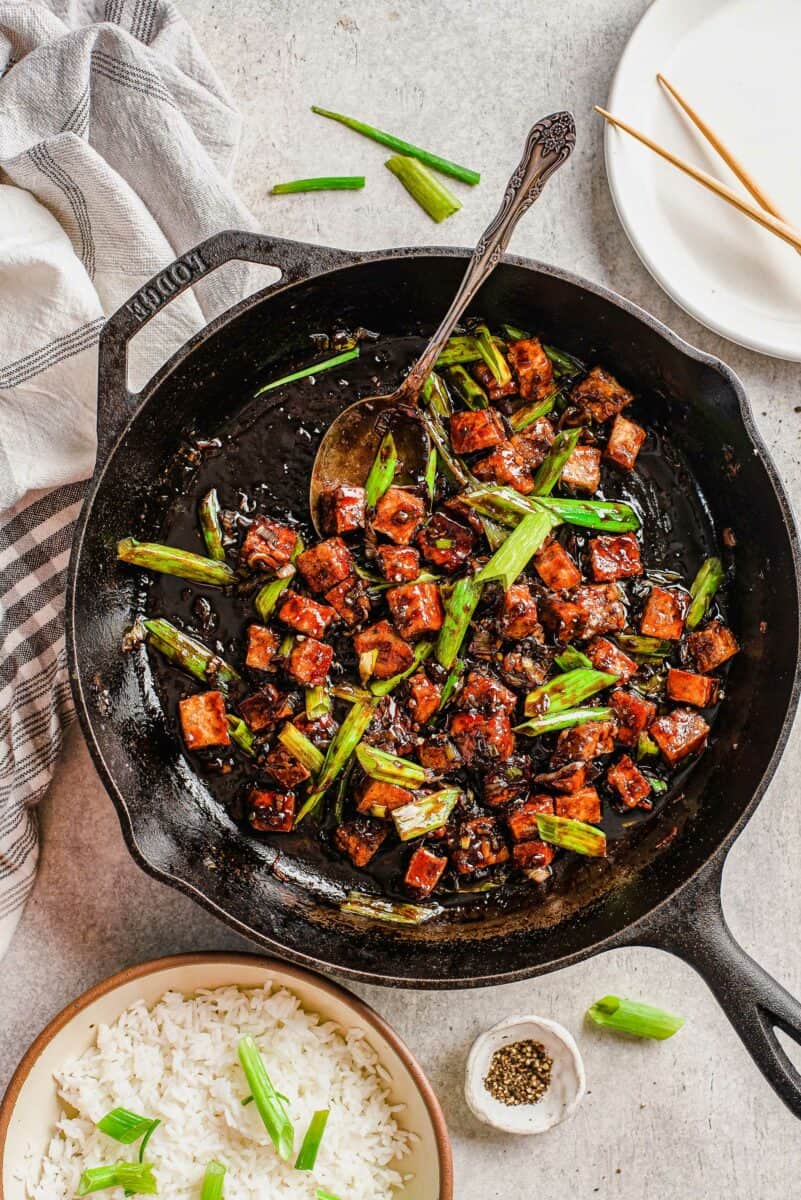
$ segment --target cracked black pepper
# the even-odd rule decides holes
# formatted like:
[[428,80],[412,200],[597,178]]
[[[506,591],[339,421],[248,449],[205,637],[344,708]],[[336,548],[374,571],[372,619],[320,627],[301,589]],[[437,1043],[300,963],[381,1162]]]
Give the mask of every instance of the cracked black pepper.
[[549,1087],[553,1062],[540,1042],[530,1039],[526,1039],[507,1044],[494,1052],[483,1085],[492,1097],[505,1105],[512,1106],[537,1103]]

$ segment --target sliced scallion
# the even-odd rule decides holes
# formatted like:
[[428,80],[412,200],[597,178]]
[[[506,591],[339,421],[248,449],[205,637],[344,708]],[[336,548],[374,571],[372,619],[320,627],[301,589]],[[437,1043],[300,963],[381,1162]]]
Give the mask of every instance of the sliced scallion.
[[79,1198],[110,1187],[120,1187],[130,1194],[157,1194],[157,1185],[152,1164],[136,1162],[118,1162],[113,1164],[84,1169],[80,1177],[76,1194]]
[[212,488],[202,499],[199,506],[199,521],[207,552],[209,558],[219,561],[225,561],[225,549],[223,543],[223,532],[220,517],[220,506],[216,489]]
[[414,647],[412,664],[402,672],[385,680],[375,680],[370,683],[370,692],[377,697],[382,697],[393,691],[398,685],[415,672],[422,662],[429,657],[433,649],[433,643],[427,642],[417,642]]
[[330,695],[325,687],[321,686],[305,688],[305,711],[308,721],[314,721],[328,714],[332,707]]
[[476,583],[484,583],[496,579],[501,581],[505,590],[509,589],[524,570],[532,557],[541,547],[546,538],[558,522],[548,512],[540,511],[525,516],[489,560],[476,577]]
[[592,662],[585,654],[573,646],[567,646],[563,652],[555,657],[554,661],[561,670],[566,672],[581,667],[588,668],[592,667]]
[[510,416],[510,424],[515,432],[520,432],[532,424],[537,420],[551,412],[560,393],[555,389],[542,399],[520,407]]
[[281,386],[305,378],[316,375],[353,360],[359,356],[360,351],[358,345],[330,358],[297,371],[266,384],[255,393],[255,397],[260,396]]
[[276,184],[271,189],[271,194],[275,195],[301,193],[325,190],[358,190],[363,188],[365,184],[365,176],[334,176],[330,177],[312,177]]
[[536,496],[548,496],[559,481],[564,467],[575,449],[581,432],[580,428],[569,430],[562,430],[554,440],[547,456],[539,468],[534,478],[534,486],[532,494]]
[[103,1133],[119,1143],[126,1145],[136,1142],[150,1130],[154,1123],[154,1119],[142,1116],[132,1112],[122,1107],[116,1107],[97,1122],[97,1128]]
[[664,1040],[674,1035],[685,1023],[685,1019],[653,1006],[615,996],[609,994],[596,1002],[587,1011],[587,1016],[597,1025],[643,1038]]
[[448,372],[448,378],[453,388],[466,407],[474,411],[487,408],[489,404],[488,396],[479,383],[460,365],[453,365]]
[[293,1154],[294,1133],[293,1126],[285,1107],[275,1090],[255,1041],[249,1034],[238,1042],[238,1056],[256,1105],[265,1127],[279,1155],[284,1161],[288,1161]]
[[714,556],[706,559],[696,575],[690,589],[691,602],[689,606],[685,622],[686,629],[690,631],[695,630],[707,614],[712,601],[725,577],[725,573],[721,560]]
[[482,358],[491,371],[496,383],[501,387],[511,382],[511,370],[507,361],[490,333],[488,327],[484,324],[479,324],[474,331],[478,348]]
[[399,464],[399,460],[396,446],[392,433],[388,432],[382,439],[366,480],[365,485],[365,506],[369,509],[373,508],[392,484]]
[[148,633],[148,643],[177,666],[183,669],[202,682],[215,685],[224,691],[230,683],[240,678],[236,671],[199,641],[180,630],[163,617],[145,620],[144,625]]
[[340,905],[342,911],[391,923],[417,925],[430,920],[442,911],[441,906],[433,904],[424,906],[407,903],[390,902],[368,894],[352,890]]
[[[260,589],[254,600],[254,606],[259,616],[265,624],[269,621],[283,593],[292,581],[292,574],[271,580]],[[303,540],[297,533],[295,547],[292,553],[290,561],[292,565],[305,548]]]
[[228,713],[226,716],[230,737],[242,751],[250,756],[255,756],[254,736],[246,722],[241,717]]
[[291,722],[287,722],[279,732],[278,739],[287,751],[313,775],[317,775],[321,769],[324,761],[324,754]]
[[528,717],[558,713],[574,708],[592,696],[616,683],[619,677],[613,674],[598,671],[592,668],[577,667],[558,676],[527,694],[524,705],[524,714]]
[[602,857],[606,855],[606,836],[603,831],[593,826],[574,819],[546,813],[535,814],[541,840],[559,847],[590,857]]
[[562,712],[535,717],[528,721],[515,727],[515,731],[530,736],[538,736],[594,721],[610,720],[614,714],[610,707],[599,706],[579,708]]
[[362,768],[369,777],[377,781],[409,788],[417,787],[424,783],[427,777],[425,768],[407,759],[391,754],[361,742],[356,748],[356,756]]
[[482,586],[475,577],[465,576],[458,580],[444,605],[444,620],[439,634],[436,651],[436,658],[443,667],[450,670],[455,662],[475,610],[481,597]]
[[212,586],[230,586],[235,580],[235,572],[228,564],[188,551],[156,543],[141,542],[131,536],[117,542],[117,558],[129,564],[145,569]]
[[329,1116],[329,1110],[315,1110],[305,1135],[295,1163],[295,1170],[313,1170]]
[[462,204],[452,192],[442,183],[417,159],[396,154],[386,161],[385,165],[396,177],[416,202],[436,223],[440,223],[462,208]]
[[461,789],[457,787],[448,787],[418,799],[392,811],[391,816],[400,840],[407,841],[424,836],[445,824],[454,808],[461,794]]
[[223,1187],[226,1171],[226,1167],[216,1160],[211,1160],[207,1165],[202,1182],[200,1200],[221,1200],[223,1192]]
[[373,716],[375,707],[375,700],[359,700],[355,702],[328,746],[322,766],[315,783],[315,790],[310,794],[296,817],[295,825],[299,824],[306,816],[315,811],[321,802],[325,793],[340,773],[354,752]]

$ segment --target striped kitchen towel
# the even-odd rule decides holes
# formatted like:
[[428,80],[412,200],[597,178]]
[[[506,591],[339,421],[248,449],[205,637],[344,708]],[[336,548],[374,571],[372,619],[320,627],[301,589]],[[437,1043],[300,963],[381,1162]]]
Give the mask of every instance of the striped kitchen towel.
[[[48,787],[64,729],[73,717],[64,653],[64,593],[72,532],[94,461],[97,342],[104,319],[165,264],[220,228],[254,228],[253,219],[237,200],[229,183],[240,131],[239,118],[181,16],[167,0],[0,0],[0,956],[4,952],[35,879],[37,856],[36,804]],[[175,348],[209,320],[254,288],[256,278],[240,265],[207,279],[169,306],[132,346],[131,384],[136,389]]]

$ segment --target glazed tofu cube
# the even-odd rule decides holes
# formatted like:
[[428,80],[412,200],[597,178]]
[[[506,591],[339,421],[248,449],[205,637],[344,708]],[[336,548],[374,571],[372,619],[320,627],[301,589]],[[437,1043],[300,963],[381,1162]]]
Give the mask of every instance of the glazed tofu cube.
[[739,646],[733,634],[722,622],[713,619],[703,628],[689,635],[688,646],[698,672],[707,673],[718,668],[738,652]]
[[630,756],[624,755],[607,772],[607,783],[617,794],[621,802],[628,808],[640,807],[651,808],[652,806],[648,798],[651,791],[651,785],[632,760]]
[[441,688],[426,675],[424,671],[418,671],[409,679],[407,707],[415,723],[419,725],[425,724],[438,710],[441,698]]
[[375,855],[389,833],[389,828],[370,817],[361,815],[341,824],[335,831],[334,838],[337,847],[350,858],[354,866],[360,868],[366,866]]
[[541,638],[542,630],[538,618],[536,601],[528,587],[520,584],[514,584],[505,592],[499,622],[504,638],[517,640],[530,637]]
[[578,605],[572,601],[554,594],[549,594],[539,600],[538,609],[540,619],[545,629],[552,633],[558,642],[565,644],[570,642],[576,637],[581,637],[580,630],[582,618],[582,612]]
[[378,501],[372,523],[373,530],[388,537],[397,544],[407,545],[412,542],[425,517],[425,505],[422,499],[412,492],[398,486],[391,486]]
[[471,372],[475,380],[484,388],[491,403],[497,403],[507,396],[517,394],[517,383],[511,378],[505,383],[498,383],[490,367],[485,362],[477,362],[472,365]]
[[577,588],[569,600],[550,595],[545,597],[539,604],[540,618],[544,626],[554,634],[559,642],[568,643],[574,638],[587,639],[603,633],[623,630],[626,623],[626,612],[615,583],[587,585]]
[[524,758],[519,757],[491,765],[482,772],[482,799],[484,804],[492,808],[500,808],[523,801],[528,796],[530,771],[528,761]]
[[305,687],[321,686],[325,681],[335,653],[332,647],[312,637],[303,637],[296,640],[289,657],[287,669],[289,673],[297,682]]
[[247,532],[240,551],[240,562],[247,568],[275,573],[286,567],[289,563],[297,542],[297,536],[294,530],[278,523],[274,522],[263,516],[255,518]]
[[345,624],[352,626],[361,624],[368,620],[371,612],[370,602],[363,583],[356,576],[350,576],[325,593],[325,599]]
[[615,418],[604,453],[604,457],[622,469],[630,471],[634,466],[641,447],[646,437],[646,432],[641,426],[619,414]]
[[379,703],[364,738],[367,743],[389,753],[406,757],[414,751],[416,740],[413,722],[405,706],[399,703],[392,694],[387,694]]
[[461,756],[455,746],[445,734],[439,734],[420,744],[418,748],[418,757],[421,765],[428,770],[440,774],[448,774],[460,769],[462,762]]
[[573,489],[593,494],[601,484],[601,463],[602,451],[592,446],[577,446],[568,459],[562,471],[560,479],[562,484]]
[[332,621],[336,620],[336,613],[333,607],[323,604],[294,592],[290,592],[278,611],[278,619],[297,632],[316,638],[321,638]]
[[387,679],[406,670],[413,663],[413,652],[408,643],[399,637],[388,621],[382,620],[355,636],[353,640],[354,649],[359,656],[377,650],[378,654],[373,670],[373,676],[377,679]]
[[414,851],[409,861],[404,878],[405,884],[416,893],[419,898],[424,898],[431,894],[439,881],[448,863],[447,857],[438,856],[422,846]]
[[564,730],[559,735],[551,762],[554,767],[567,763],[585,763],[597,757],[614,752],[616,722],[611,720],[598,720]]
[[293,829],[296,802],[294,794],[290,792],[275,791],[253,788],[248,797],[248,818],[252,828],[260,832],[288,833]]
[[568,794],[579,792],[585,787],[587,775],[586,764],[579,762],[568,763],[554,771],[535,776],[535,782],[545,786],[556,792]]
[[710,727],[701,715],[689,708],[677,708],[671,712],[659,717],[650,725],[649,732],[670,765],[674,765],[686,757],[699,751],[705,746]]
[[685,616],[688,605],[688,598],[685,592],[654,586],[649,593],[640,622],[640,632],[644,635],[666,640],[679,640],[682,636]]
[[450,734],[465,762],[470,765],[478,760],[486,762],[507,760],[514,753],[515,741],[508,715],[503,711],[497,711],[490,715],[468,712],[460,712],[453,715],[449,727]]
[[706,676],[670,667],[667,678],[667,694],[671,700],[701,708],[709,707],[715,703],[719,687],[718,680]]
[[253,733],[258,733],[274,725],[280,719],[279,712],[284,707],[283,698],[276,687],[271,684],[265,684],[259,691],[243,699],[239,704],[239,712]]
[[384,819],[395,809],[403,806],[413,801],[414,797],[411,791],[403,787],[392,784],[377,781],[367,778],[359,788],[357,794],[357,811]]
[[522,494],[529,494],[534,487],[533,475],[518,456],[511,442],[507,441],[500,445],[489,455],[481,459],[473,465],[473,474],[482,481],[510,486]]
[[230,742],[230,738],[225,709],[225,699],[220,691],[209,691],[194,695],[179,701],[179,711],[182,733],[188,750],[197,750],[209,747],[227,746]]
[[531,471],[539,467],[546,457],[554,440],[556,431],[551,422],[543,416],[534,422],[523,431],[510,437],[510,442],[521,462]]
[[554,799],[554,810],[557,816],[573,819],[587,823],[594,824],[601,821],[601,804],[597,790],[591,785],[572,793],[558,793]]
[[292,723],[297,727],[299,731],[319,749],[325,749],[339,728],[337,721],[328,713],[313,720],[307,718],[304,711],[301,715],[295,716]]
[[537,839],[533,839],[528,841],[516,843],[512,848],[512,857],[514,865],[535,880],[539,881],[547,877],[550,873],[550,865],[555,853],[554,847]]
[[601,637],[595,637],[589,645],[586,652],[595,669],[617,675],[622,682],[627,682],[638,670],[638,663],[630,658],[616,645],[608,639]]
[[438,584],[434,582],[423,582],[404,585],[387,590],[386,598],[395,626],[402,637],[412,641],[439,631],[444,621],[444,611]]
[[279,636],[271,630],[263,626],[254,624],[248,627],[247,638],[246,666],[256,670],[269,671],[275,668],[275,659],[279,646]]
[[613,536],[602,535],[591,539],[589,543],[589,553],[592,576],[596,582],[606,582],[639,576],[643,570],[640,555],[640,547],[636,537],[632,532]]
[[505,440],[504,426],[500,417],[492,408],[483,410],[455,413],[450,418],[450,432],[452,447],[455,453],[459,455],[470,454],[493,448]]
[[575,562],[558,541],[554,539],[534,556],[533,563],[538,574],[548,588],[555,592],[569,591],[581,583],[581,574]]
[[352,532],[365,527],[365,493],[363,487],[340,485],[324,493],[321,499],[323,525],[327,534],[338,535]]
[[410,582],[416,579],[420,573],[420,560],[418,551],[412,547],[408,546],[380,545],[377,549],[377,555],[380,567],[384,578],[391,582],[398,583]]
[[527,401],[542,399],[548,394],[553,385],[553,367],[539,340],[535,338],[531,338],[509,343],[507,347],[507,357],[516,379],[520,396]]
[[465,562],[472,552],[475,545],[476,533],[465,524],[452,518],[445,513],[437,512],[428,524],[418,535],[416,540],[423,556],[429,563],[448,572],[455,571]]
[[539,838],[539,828],[537,822],[537,814],[549,814],[554,812],[554,800],[551,795],[539,794],[533,796],[506,816],[506,821],[512,840],[516,842]]
[[302,764],[279,743],[273,748],[264,761],[264,768],[278,787],[284,791],[288,791],[309,779],[311,774],[309,770]]
[[316,594],[325,593],[353,574],[353,560],[349,549],[340,537],[332,537],[298,555],[297,567],[310,590]]
[[459,709],[490,714],[500,710],[508,714],[513,712],[517,703],[517,695],[488,673],[473,670],[469,672],[457,694],[455,704]]
[[458,874],[468,874],[509,861],[509,849],[496,819],[492,817],[476,817],[459,825],[457,846],[453,853],[453,862]]
[[570,394],[571,405],[576,408],[582,419],[602,423],[619,413],[632,402],[633,396],[610,374],[600,367],[594,367],[585,378],[573,387]]
[[623,745],[636,746],[640,733],[646,730],[656,716],[656,705],[633,692],[619,689],[610,694],[609,702],[614,711],[618,726],[618,739]]

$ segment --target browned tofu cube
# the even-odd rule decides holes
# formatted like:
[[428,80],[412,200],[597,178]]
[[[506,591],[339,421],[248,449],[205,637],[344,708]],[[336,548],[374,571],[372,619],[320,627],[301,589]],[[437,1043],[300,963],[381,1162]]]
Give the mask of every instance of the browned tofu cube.
[[592,824],[601,822],[601,804],[597,790],[591,784],[571,793],[557,793],[554,800],[554,808],[556,815]]
[[527,841],[514,844],[512,848],[512,857],[514,865],[525,873],[537,879],[543,878],[550,873],[550,865],[555,853],[554,847],[537,839]]
[[442,512],[436,512],[424,529],[420,531],[416,540],[423,556],[429,563],[448,572],[456,571],[471,554],[475,545],[476,537],[475,532],[462,522],[457,520]]
[[530,772],[528,761],[522,757],[516,757],[500,763],[492,764],[481,773],[482,793],[483,803],[492,808],[501,808],[523,800],[528,796]]
[[648,798],[651,791],[651,785],[632,760],[630,756],[624,755],[607,772],[607,783],[617,794],[621,802],[628,808],[640,807],[651,808],[652,806]]
[[240,560],[243,566],[253,570],[276,572],[288,565],[297,542],[297,536],[294,530],[259,515],[253,521],[247,532],[240,551]]
[[332,621],[336,619],[336,613],[332,606],[323,604],[294,592],[290,592],[278,611],[278,618],[286,625],[298,632],[316,638],[321,638]]
[[553,367],[539,340],[534,337],[509,343],[507,347],[507,357],[516,379],[520,396],[527,401],[542,399],[550,392],[553,386]]
[[504,426],[500,417],[492,408],[483,410],[454,413],[450,418],[450,433],[453,450],[458,455],[470,454],[495,447],[505,440]]
[[183,736],[188,750],[197,750],[209,747],[227,746],[230,742],[230,738],[225,709],[225,699],[220,691],[209,691],[191,696],[179,702],[179,712]]
[[519,433],[512,436],[510,442],[520,460],[529,470],[533,471],[540,466],[547,456],[556,435],[555,427],[545,416],[538,419]]
[[616,645],[608,639],[601,637],[595,637],[587,648],[587,654],[591,661],[594,669],[617,675],[621,682],[625,682],[637,672],[639,664],[628,656]]
[[538,618],[536,601],[527,585],[514,584],[505,592],[499,622],[504,638],[517,640],[530,637],[541,638],[542,630]]
[[535,782],[543,785],[556,792],[571,794],[581,791],[585,787],[587,774],[586,765],[580,762],[566,763],[561,767],[553,771],[535,776]]
[[712,620],[703,628],[689,635],[688,646],[698,672],[707,673],[718,668],[738,652],[739,646],[732,632],[720,621]]
[[438,856],[421,845],[415,851],[409,861],[403,882],[420,898],[425,898],[431,894],[439,881],[448,863],[447,857]]
[[640,547],[636,537],[632,532],[619,535],[603,535],[591,539],[589,543],[590,566],[595,582],[606,582],[639,576],[643,570],[640,555]]
[[585,585],[576,589],[569,600],[549,595],[539,603],[540,618],[544,626],[552,632],[561,643],[568,643],[574,638],[587,639],[603,633],[619,631],[626,627],[626,612],[615,583]]
[[332,647],[312,637],[303,637],[296,640],[289,657],[287,669],[290,675],[299,683],[305,687],[321,686],[325,681],[335,653]]
[[659,717],[650,725],[649,732],[670,765],[674,765],[689,755],[698,752],[705,746],[710,727],[701,715],[689,708],[677,708],[671,712]]
[[709,707],[715,703],[719,687],[718,680],[706,676],[670,667],[667,677],[667,694],[671,700],[701,708]]
[[573,387],[570,394],[571,405],[577,410],[582,419],[602,423],[615,416],[633,401],[631,393],[621,386],[615,378],[598,365],[590,371],[585,378]]
[[445,734],[438,734],[424,742],[418,747],[418,757],[421,765],[428,770],[440,774],[448,774],[460,769],[462,762],[461,756],[455,746]]
[[423,582],[404,585],[387,590],[386,597],[393,621],[402,638],[413,641],[425,636],[429,636],[439,631],[444,621],[444,611],[438,584],[434,582]]
[[521,460],[510,441],[506,441],[500,445],[489,455],[481,459],[473,465],[473,474],[482,481],[510,486],[522,494],[529,494],[534,487],[533,475]]
[[456,695],[455,704],[458,709],[490,714],[500,710],[508,714],[513,712],[516,706],[517,698],[514,692],[507,688],[491,675],[483,671],[470,670]]
[[248,637],[246,659],[246,666],[256,670],[267,671],[273,670],[275,666],[275,660],[279,647],[279,636],[271,630],[263,626],[254,624],[248,627],[247,636]]
[[381,545],[377,547],[377,555],[380,567],[384,578],[391,582],[398,583],[410,582],[416,579],[420,573],[420,560],[418,551],[410,546]]
[[406,670],[413,662],[413,652],[408,643],[399,637],[388,621],[382,620],[355,636],[353,640],[354,649],[359,656],[377,650],[378,654],[373,670],[373,676],[377,679],[387,679]]
[[307,585],[311,591],[318,594],[327,592],[353,574],[353,560],[350,552],[344,541],[339,537],[332,537],[298,555],[297,566]]
[[408,681],[408,694],[407,707],[415,723],[419,725],[425,724],[438,710],[442,693],[440,687],[421,670],[415,673]]
[[239,703],[239,712],[253,733],[258,733],[274,725],[281,718],[279,714],[284,707],[283,698],[276,687],[271,684],[266,684],[257,692],[248,696]]
[[634,466],[641,447],[646,437],[646,432],[641,426],[619,414],[615,418],[604,453],[604,457],[622,469],[630,471]]
[[570,642],[576,637],[581,637],[582,609],[573,601],[556,594],[549,594],[539,600],[538,611],[542,624],[560,643],[565,644]]
[[581,583],[581,574],[575,562],[558,541],[554,539],[534,556],[533,563],[538,574],[548,588],[555,592],[569,591]]
[[505,383],[498,383],[492,371],[485,362],[477,362],[472,365],[471,372],[475,380],[484,388],[491,403],[497,403],[507,396],[517,394],[517,383],[511,378]]
[[560,479],[562,484],[573,489],[593,494],[599,488],[601,480],[601,463],[602,451],[592,446],[577,446],[568,459],[562,471]]
[[309,770],[292,755],[282,744],[278,743],[267,756],[264,762],[264,768],[278,787],[284,791],[290,790],[309,779],[311,774]]
[[554,812],[554,800],[552,796],[544,794],[537,794],[506,815],[506,821],[512,840],[517,842],[539,838],[539,829],[537,821],[537,814],[550,814]]
[[248,818],[252,828],[260,832],[288,833],[292,831],[294,820],[296,799],[292,792],[282,792],[253,788],[248,797]]
[[389,828],[370,817],[361,815],[341,824],[336,830],[334,836],[337,847],[344,853],[348,855],[355,866],[360,868],[366,866],[375,855],[389,833]]
[[327,533],[337,535],[353,532],[365,526],[365,492],[363,487],[340,485],[325,492],[321,498],[323,525]]
[[425,517],[425,505],[422,499],[414,493],[401,487],[391,486],[378,501],[372,523],[373,530],[388,537],[397,544],[407,545],[412,542]]
[[403,806],[413,801],[414,797],[411,791],[403,787],[373,780],[368,778],[359,788],[357,794],[357,811],[383,819],[395,809]]
[[325,599],[344,623],[350,626],[359,625],[369,619],[371,607],[363,582],[354,576],[350,576],[325,593]]
[[644,635],[666,640],[679,640],[682,636],[685,616],[688,605],[688,598],[685,592],[654,586],[649,593],[640,622],[640,632]]
[[599,720],[585,723],[562,731],[559,735],[551,762],[554,767],[567,763],[585,763],[597,757],[614,752],[616,722],[611,720]]
[[471,712],[458,712],[451,717],[449,728],[450,734],[465,762],[471,764],[478,760],[489,762],[506,760],[513,754],[515,746],[515,738],[508,715],[502,710],[488,715]]
[[492,817],[477,817],[462,823],[459,827],[457,845],[453,853],[453,862],[458,874],[469,874],[508,861],[509,857],[509,849],[496,819]]
[[293,718],[293,723],[308,740],[319,749],[324,749],[332,739],[339,727],[337,722],[329,712],[313,720],[309,720],[304,713]]
[[636,746],[640,733],[646,730],[656,715],[656,705],[634,692],[618,689],[611,694],[609,702],[614,711],[618,726],[618,739],[623,745]]

